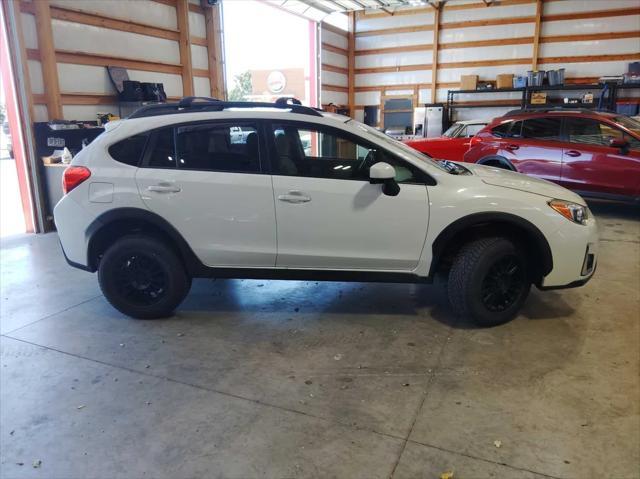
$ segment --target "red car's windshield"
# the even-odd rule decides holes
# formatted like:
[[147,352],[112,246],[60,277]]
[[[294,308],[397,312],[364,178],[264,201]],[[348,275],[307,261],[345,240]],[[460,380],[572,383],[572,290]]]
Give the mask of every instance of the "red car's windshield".
[[620,116],[618,117],[614,117],[613,120],[615,123],[629,130],[640,138],[640,123],[632,118],[624,116]]

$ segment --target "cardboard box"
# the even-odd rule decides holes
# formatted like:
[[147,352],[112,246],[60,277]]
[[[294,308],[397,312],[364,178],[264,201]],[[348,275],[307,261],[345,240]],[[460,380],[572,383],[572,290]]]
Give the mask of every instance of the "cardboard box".
[[496,86],[498,89],[505,88],[512,88],[513,86],[513,79],[514,75],[512,74],[500,74],[498,75],[497,76],[496,82]]
[[460,89],[465,90],[475,90],[477,87],[477,85],[479,77],[478,75],[463,75],[461,76],[460,85]]

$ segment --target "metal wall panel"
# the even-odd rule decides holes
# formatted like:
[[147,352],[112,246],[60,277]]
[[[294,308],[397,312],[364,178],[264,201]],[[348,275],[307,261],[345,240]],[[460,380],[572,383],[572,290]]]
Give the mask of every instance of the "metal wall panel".
[[332,52],[322,49],[321,54],[321,63],[325,63],[327,64],[344,68],[348,68],[348,61],[346,56]]
[[321,70],[321,84],[327,84],[348,87],[348,76],[343,74],[324,70]]
[[58,20],[53,20],[52,25],[55,49],[125,57],[154,62],[154,61],[180,64],[178,42],[134,33],[111,30],[104,28]]
[[594,18],[587,20],[571,20],[547,22],[543,22],[541,31],[541,35],[545,36],[552,35],[576,35],[608,32],[631,31],[640,29],[640,15],[628,15],[626,16],[621,16],[598,18]]
[[525,37],[533,37],[535,27],[534,23],[522,23],[524,24],[502,25],[463,28],[451,29],[442,29],[440,35],[440,42],[444,43],[470,41],[476,41],[494,39]]
[[51,4],[65,8],[99,14],[108,17],[135,22],[158,27],[173,29],[177,28],[176,10],[174,7],[149,0],[50,0]]
[[44,93],[44,87],[43,74],[40,61],[32,60],[28,60],[28,68],[31,87],[33,94],[40,94]]
[[404,65],[430,64],[432,60],[433,54],[432,50],[426,50],[422,51],[408,52],[356,56],[355,62],[356,68],[389,67],[394,67]]
[[206,38],[206,26],[205,19],[204,15],[196,12],[189,11],[189,23],[190,35],[200,37]]
[[21,18],[24,41],[25,41],[25,47],[28,49],[34,49],[38,47],[37,40],[37,32],[35,20],[34,16],[29,14],[21,13],[20,18]]
[[374,91],[370,92],[355,92],[355,103],[358,105],[376,105],[380,103],[380,92]]
[[639,5],[637,0],[608,0],[604,1],[584,0],[564,0],[560,1],[551,1],[545,2],[545,15],[571,13],[594,10],[607,9],[629,8],[636,7]]
[[346,49],[348,48],[348,41],[346,37],[342,35],[339,35],[326,29],[322,31],[322,42],[326,42],[328,44],[335,46],[339,48]]
[[356,37],[356,50],[366,50],[370,49],[394,47],[421,44],[431,44],[433,41],[433,31],[420,31],[422,32],[398,33],[387,35],[376,35],[372,36]]
[[640,53],[640,37],[635,38],[608,40],[598,40],[574,42],[550,43],[545,43],[540,46],[540,57],[547,57],[566,56],[569,50],[573,56],[592,55],[619,54],[630,53]]
[[348,105],[348,97],[347,93],[323,90],[321,94],[321,104],[327,104],[332,103],[336,105]]
[[510,45],[486,47],[463,48],[439,50],[439,62],[451,62],[474,61],[490,60],[494,59],[499,60],[521,58],[531,58],[533,51],[533,47],[530,43],[526,45]]
[[116,94],[106,68],[98,66],[81,65],[61,63],[57,63],[57,67],[59,82],[60,92],[86,93],[109,94]]
[[211,96],[210,82],[209,78],[201,77],[194,77],[194,92],[196,96],[204,96],[208,97]]
[[356,77],[356,86],[375,85],[412,85],[418,83],[427,83],[431,81],[431,70],[422,70],[422,71],[383,73],[357,74]]
[[208,69],[208,51],[207,47],[192,44],[191,47],[192,67],[199,69]]
[[364,31],[403,27],[429,25],[434,24],[434,14],[431,10],[424,13],[409,15],[387,16],[383,17],[367,18],[367,16],[363,15],[358,18],[358,32]]
[[535,16],[536,7],[534,2],[530,4],[525,4],[509,6],[503,6],[495,5],[488,8],[481,8],[458,10],[453,10],[444,8],[441,15],[441,23],[492,19],[501,18]]

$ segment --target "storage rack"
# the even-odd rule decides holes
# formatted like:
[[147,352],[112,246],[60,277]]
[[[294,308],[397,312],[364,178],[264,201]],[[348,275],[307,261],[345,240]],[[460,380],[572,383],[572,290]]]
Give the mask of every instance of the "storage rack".
[[[523,109],[538,108],[547,108],[557,106],[571,108],[580,108],[597,109],[599,102],[599,94],[594,94],[594,103],[572,103],[566,104],[547,100],[547,103],[539,105],[531,105],[532,94],[536,92],[594,91],[601,91],[608,88],[601,110],[615,111],[620,90],[633,89],[640,89],[640,84],[628,84],[602,83],[600,84],[577,84],[530,86],[522,88],[509,88],[478,90],[447,90],[447,121],[449,125],[453,122],[453,110],[461,108],[483,108],[519,106]],[[507,100],[470,102],[462,104],[456,104],[455,99],[456,95],[466,94],[507,93],[510,92],[521,92],[520,98]],[[558,100],[553,98],[550,100]]]

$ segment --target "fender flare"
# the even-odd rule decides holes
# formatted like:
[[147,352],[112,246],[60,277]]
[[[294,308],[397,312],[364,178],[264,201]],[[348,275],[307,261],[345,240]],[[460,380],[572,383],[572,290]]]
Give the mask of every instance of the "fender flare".
[[92,257],[94,241],[104,229],[116,222],[123,221],[128,221],[142,225],[147,224],[159,231],[168,239],[184,261],[185,267],[192,276],[204,267],[187,242],[172,224],[157,214],[147,210],[139,208],[124,207],[110,210],[100,215],[89,225],[85,231],[85,239],[87,246],[87,265],[94,271],[98,268]]
[[543,277],[549,274],[553,268],[553,258],[550,246],[546,238],[539,228],[527,220],[513,214],[497,212],[488,212],[484,213],[476,213],[462,217],[450,224],[439,233],[432,245],[432,251],[433,255],[429,273],[429,277],[433,277],[438,267],[444,253],[447,247],[457,235],[468,229],[497,223],[511,227],[524,232],[527,236],[535,245],[540,255],[540,271]]
[[496,161],[504,165],[504,168],[512,171],[517,172],[516,168],[507,158],[500,156],[489,156],[482,158],[476,162],[477,164],[484,165],[491,161]]

